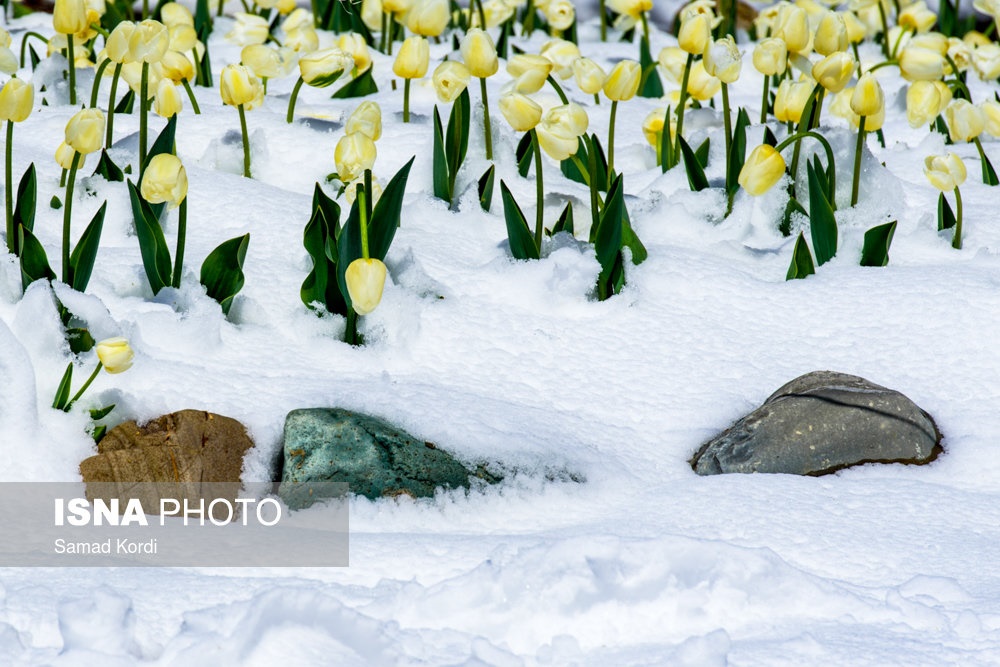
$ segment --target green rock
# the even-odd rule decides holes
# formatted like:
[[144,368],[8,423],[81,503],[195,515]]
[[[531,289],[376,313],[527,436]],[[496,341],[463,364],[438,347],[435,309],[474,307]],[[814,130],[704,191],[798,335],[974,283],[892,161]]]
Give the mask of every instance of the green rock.
[[431,443],[420,440],[380,419],[337,408],[312,408],[295,410],[287,414],[284,431],[283,464],[279,494],[290,508],[296,509],[310,505],[314,499],[310,484],[347,483],[351,492],[373,499],[386,496],[409,495],[416,498],[432,496],[437,488],[468,488],[470,475],[481,476],[470,471],[448,454]]

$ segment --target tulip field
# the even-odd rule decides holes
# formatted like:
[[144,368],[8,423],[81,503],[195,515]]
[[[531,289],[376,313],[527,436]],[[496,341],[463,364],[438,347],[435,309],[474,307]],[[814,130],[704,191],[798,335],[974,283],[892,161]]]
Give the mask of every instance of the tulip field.
[[[502,481],[425,498],[350,499],[350,566],[323,568],[239,568],[239,553],[213,568],[0,568],[0,665],[993,665],[1000,654],[1000,410],[1000,350],[992,339],[1000,323],[1000,39],[996,1],[818,0],[758,4],[640,0],[472,0],[225,0],[141,1],[57,0],[49,13],[8,1],[0,35],[0,116],[4,134],[4,219],[0,261],[0,475],[4,482],[73,482],[108,429],[192,408],[237,419],[255,442],[244,460],[243,482],[278,481],[286,414],[300,408],[344,408],[382,418]],[[815,369],[850,373],[902,392],[935,418],[945,452],[928,466],[866,464],[825,476],[695,474],[688,462],[699,447],[791,379]]]

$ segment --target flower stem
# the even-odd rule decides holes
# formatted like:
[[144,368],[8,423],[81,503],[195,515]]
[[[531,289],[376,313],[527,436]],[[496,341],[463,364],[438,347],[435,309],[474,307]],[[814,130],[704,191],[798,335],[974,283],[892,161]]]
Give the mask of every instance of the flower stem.
[[97,101],[100,84],[104,71],[111,62],[107,57],[106,59],[101,62],[96,71],[91,93],[89,108],[95,108],[97,105]]
[[200,109],[198,103],[191,87],[189,83],[186,79],[182,79],[182,84],[191,102],[193,111],[196,115],[200,115]]
[[[828,172],[830,176],[831,191],[836,192],[836,173],[834,155],[832,148],[827,140],[819,133],[807,130],[794,133],[786,138],[775,147],[777,152],[781,152],[786,147],[795,142],[797,147],[802,138],[809,137],[813,138],[820,142],[824,149],[828,162]],[[831,204],[835,203],[831,200]]]
[[13,188],[12,161],[12,146],[14,122],[8,119],[6,131],[5,160],[5,192],[7,248],[15,256],[19,255],[19,245],[13,221],[13,201],[14,197]]
[[73,404],[82,396],[99,374],[103,367],[103,363],[99,361],[95,369],[87,380],[80,389],[67,403],[62,409],[65,412],[69,412]]
[[74,35],[67,35],[67,54],[68,64],[69,86],[69,99],[70,105],[76,105],[76,93],[75,89],[76,81],[75,74]]
[[600,214],[600,201],[596,179],[597,162],[596,149],[592,142],[588,141],[588,161],[589,183],[592,225],[591,237],[593,237],[599,224]]
[[608,153],[608,173],[610,177],[614,173],[614,136],[616,120],[617,104],[618,104],[617,100],[612,100],[609,122]]
[[366,260],[370,258],[370,253],[368,231],[368,223],[371,218],[372,210],[371,194],[372,182],[372,173],[370,169],[364,170],[364,186],[362,190],[358,192],[359,202],[359,217],[362,258]]
[[866,133],[865,129],[866,116],[860,116],[853,173],[851,204],[852,208],[857,203],[859,191],[861,161],[865,138]]
[[139,167],[140,181],[145,168],[147,150],[148,132],[148,113],[147,105],[149,64],[143,61],[141,70],[140,89],[140,115],[139,138]]
[[300,76],[294,86],[289,100],[289,104],[286,116],[286,122],[290,124],[293,120],[295,107],[300,90],[305,80]]
[[70,260],[70,242],[72,213],[73,195],[76,173],[80,163],[81,153],[74,151],[68,178],[66,184],[66,188],[64,212],[63,227],[62,250],[62,281],[70,285],[72,284]]
[[542,239],[544,215],[544,194],[541,152],[536,131],[533,127],[530,131],[532,147],[534,154],[535,166],[536,196],[537,202],[535,236],[534,240],[536,248],[540,253]]
[[882,49],[884,56],[887,60],[891,58],[888,45],[889,31],[885,9],[880,0],[876,2],[883,28]]
[[963,205],[959,187],[955,186],[954,193],[956,197],[956,218],[955,231],[953,239],[952,246],[954,249],[961,250],[962,246],[962,231]]
[[112,144],[114,121],[114,114],[116,91],[122,68],[122,63],[117,63],[113,74],[108,105],[108,113],[106,135],[105,148],[110,148]]
[[183,264],[186,236],[187,214],[187,198],[186,197],[181,202],[179,206],[178,230],[172,286],[176,288],[180,288]]
[[49,41],[42,35],[33,31],[29,31],[23,35],[21,45],[19,63],[20,67],[25,67],[25,61],[29,37],[34,37],[39,39],[47,45]]
[[600,38],[602,42],[607,41],[607,30],[606,7],[606,0],[599,0],[600,31]]
[[552,86],[558,95],[563,105],[564,104],[569,104],[569,100],[561,87],[551,74],[547,78],[547,82]]
[[[731,148],[733,140],[732,131],[732,124],[730,114],[730,105],[728,91],[728,84],[722,81],[721,86],[721,90],[723,106],[723,118],[724,122],[727,174],[729,173]],[[669,131],[669,127],[666,127],[667,131]]]
[[404,81],[404,89],[403,112],[403,123],[409,123],[410,114],[409,113],[409,103],[410,83],[410,79],[406,78]]
[[484,116],[485,148],[486,160],[492,160],[492,135],[490,118],[486,83],[485,78],[480,78],[480,85]]
[[244,105],[241,104],[237,106],[240,120],[243,149],[243,176],[246,178],[251,178],[250,163],[251,165],[249,138],[247,128]]
[[[675,136],[679,138],[683,136],[684,114],[688,96],[687,91],[689,79],[694,57],[693,54],[688,54],[682,78],[679,101],[677,111],[678,120],[677,120]],[[675,166],[679,160],[679,155],[675,154],[673,164],[669,165],[671,167]]]
[[763,76],[763,90],[761,107],[760,124],[766,123],[769,104],[769,92],[770,76]]

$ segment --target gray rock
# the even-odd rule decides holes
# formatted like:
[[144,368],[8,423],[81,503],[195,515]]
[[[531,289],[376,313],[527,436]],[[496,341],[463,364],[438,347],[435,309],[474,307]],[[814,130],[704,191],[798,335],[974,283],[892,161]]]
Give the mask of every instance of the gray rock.
[[757,409],[735,422],[725,431],[703,445],[690,462],[699,475],[730,473],[783,473],[805,475],[823,475],[851,466],[867,463],[899,463],[922,464],[932,461],[940,452],[940,434],[932,418],[904,395],[855,376],[827,371],[816,371],[792,380],[773,394]]
[[483,476],[471,472],[451,456],[431,443],[420,440],[380,419],[335,408],[297,409],[289,413],[285,421],[283,466],[279,494],[291,508],[310,505],[309,483],[348,483],[350,492],[373,499],[384,496],[409,495],[413,497],[431,497],[437,488],[468,488],[470,475]]

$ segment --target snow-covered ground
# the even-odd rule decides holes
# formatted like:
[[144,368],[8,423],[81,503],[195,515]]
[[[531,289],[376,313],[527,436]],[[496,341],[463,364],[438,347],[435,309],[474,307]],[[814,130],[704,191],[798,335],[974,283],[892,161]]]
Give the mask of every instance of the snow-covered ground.
[[[990,665],[1000,660],[1000,495],[999,412],[1000,234],[995,215],[996,192],[980,183],[974,146],[953,146],[967,160],[965,248],[957,252],[936,228],[936,196],[922,174],[923,156],[944,151],[942,137],[908,127],[899,106],[903,83],[891,67],[879,71],[889,107],[885,150],[870,138],[859,206],[837,212],[842,241],[837,257],[805,281],[784,281],[793,243],[775,230],[784,199],[781,187],[756,200],[741,192],[728,220],[719,190],[690,193],[682,167],[662,175],[638,127],[657,101],[636,99],[619,106],[616,163],[624,173],[632,224],[650,252],[645,264],[629,268],[627,289],[604,303],[592,298],[599,265],[588,245],[557,237],[537,263],[510,259],[498,187],[491,213],[480,211],[474,182],[486,168],[480,124],[474,123],[457,212],[431,196],[431,111],[436,97],[428,79],[413,86],[411,125],[399,123],[403,91],[390,89],[390,59],[373,53],[385,124],[374,174],[384,182],[416,154],[382,304],[361,323],[368,345],[354,349],[339,341],[344,321],[307,311],[298,291],[311,265],[301,240],[314,184],[331,172],[339,125],[358,100],[329,101],[330,90],[302,89],[297,115],[326,117],[332,124],[283,121],[293,79],[271,80],[265,106],[248,113],[255,179],[242,179],[236,110],[222,105],[217,90],[197,88],[202,116],[184,109],[176,143],[191,180],[184,286],[153,298],[143,272],[124,184],[86,178],[74,206],[77,232],[106,198],[109,209],[97,265],[86,296],[53,287],[70,309],[87,315],[95,337],[126,336],[137,353],[128,373],[100,376],[86,397],[95,404],[117,403],[116,417],[141,421],[188,407],[218,412],[245,423],[257,445],[248,457],[244,479],[266,479],[280,448],[284,415],[294,408],[340,406],[384,417],[470,462],[498,462],[520,472],[495,488],[422,500],[351,501],[350,567],[323,569],[0,569],[0,665],[163,665]],[[824,369],[853,373],[904,393],[933,415],[944,435],[945,454],[928,467],[867,466],[820,478],[773,475],[697,477],[687,462],[699,445],[802,372]],[[5,253],[0,263],[0,472],[6,481],[74,481],[80,461],[94,452],[85,409],[66,414],[48,407],[69,356],[50,287],[36,282],[22,298],[16,260]],[[55,101],[15,128],[15,173],[33,161],[39,171],[38,234],[57,266],[62,212],[46,205],[60,191],[53,154],[73,107]],[[197,282],[197,267],[218,242],[250,232],[245,287],[227,320]],[[512,156],[518,138],[493,106],[497,171],[532,217],[535,183],[518,177]],[[576,221],[586,220],[587,193],[546,158],[547,222],[553,224],[567,195],[578,203]],[[899,223],[886,268],[858,267],[863,231],[890,218]],[[712,178],[722,176],[721,121],[709,111],[688,120],[692,145],[713,136]],[[848,192],[854,136],[843,121],[824,115],[838,156],[842,199]],[[760,78],[746,59],[733,101],[758,114]],[[138,116],[118,115],[118,163],[134,160]],[[221,19],[211,46],[216,70],[240,57]],[[612,43],[592,55],[605,65],[637,54],[637,45]],[[589,108],[592,131],[606,136],[609,104]],[[20,29],[51,30],[42,19],[31,17],[12,23],[16,44]],[[507,75],[502,71],[488,83],[494,106]],[[524,46],[535,53],[544,39],[538,34]],[[432,44],[433,63],[450,49]],[[654,53],[672,37],[655,34]],[[165,230],[172,245],[176,213]]]

